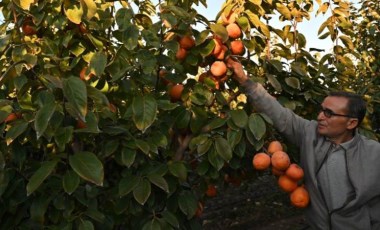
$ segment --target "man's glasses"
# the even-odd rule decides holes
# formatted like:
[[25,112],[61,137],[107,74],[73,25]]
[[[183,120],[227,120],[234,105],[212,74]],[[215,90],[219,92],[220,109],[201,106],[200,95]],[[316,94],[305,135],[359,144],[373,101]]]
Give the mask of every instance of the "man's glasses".
[[331,118],[333,116],[339,116],[343,117],[356,118],[356,117],[349,115],[339,114],[335,113],[331,110],[326,108],[321,107],[319,111],[319,112],[323,112],[324,116],[328,118]]

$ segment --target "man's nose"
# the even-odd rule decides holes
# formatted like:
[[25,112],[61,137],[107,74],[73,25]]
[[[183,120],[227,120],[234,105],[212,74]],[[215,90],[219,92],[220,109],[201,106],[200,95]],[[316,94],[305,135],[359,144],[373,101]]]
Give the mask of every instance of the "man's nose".
[[324,111],[318,111],[317,120],[321,120],[326,118],[323,112]]

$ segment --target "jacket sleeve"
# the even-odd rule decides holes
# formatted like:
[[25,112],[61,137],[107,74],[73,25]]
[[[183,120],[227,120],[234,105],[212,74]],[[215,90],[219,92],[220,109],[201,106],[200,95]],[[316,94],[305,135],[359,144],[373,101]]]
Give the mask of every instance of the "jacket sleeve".
[[255,110],[261,113],[265,114],[272,119],[275,128],[281,133],[290,141],[298,146],[300,146],[302,139],[305,138],[307,126],[309,126],[311,122],[297,115],[292,111],[284,107],[273,97],[267,92],[261,84],[252,81],[248,79],[242,86],[244,92],[248,98],[248,101]]

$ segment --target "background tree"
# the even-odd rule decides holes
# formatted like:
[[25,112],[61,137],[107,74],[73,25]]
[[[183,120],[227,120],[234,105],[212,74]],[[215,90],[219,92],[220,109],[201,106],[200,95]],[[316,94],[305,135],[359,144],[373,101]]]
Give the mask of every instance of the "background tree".
[[[365,23],[378,15],[378,4],[363,1],[361,9],[352,8],[346,1],[317,1],[320,13],[331,11],[332,15],[320,28],[321,38],[329,37],[335,42],[334,53],[327,53],[320,59],[316,58],[317,49],[306,50],[306,37],[297,30],[297,25],[309,17],[316,4],[312,1],[232,0],[226,1],[216,19],[211,21],[192,8],[199,3],[207,6],[207,1],[126,1],[114,2],[104,1],[4,0],[0,4],[4,20],[0,27],[0,63],[1,73],[0,128],[2,135],[0,147],[0,229],[45,227],[61,229],[79,228],[83,229],[148,228],[161,229],[201,227],[198,218],[202,211],[203,203],[208,197],[217,195],[218,189],[227,184],[239,185],[244,178],[255,178],[259,174],[252,169],[251,160],[255,153],[265,151],[268,143],[279,138],[288,149],[293,149],[272,129],[270,119],[247,106],[245,96],[240,94],[224,63],[225,56],[233,55],[243,63],[253,79],[262,83],[283,105],[308,118],[315,118],[318,104],[328,91],[340,88],[358,92],[366,96],[371,106],[370,114],[375,114],[378,101],[378,60],[374,58],[378,52],[378,22]],[[273,27],[270,17],[276,17],[288,24],[281,28]],[[366,134],[376,138],[367,123]],[[292,161],[298,161],[297,152],[293,152]]]

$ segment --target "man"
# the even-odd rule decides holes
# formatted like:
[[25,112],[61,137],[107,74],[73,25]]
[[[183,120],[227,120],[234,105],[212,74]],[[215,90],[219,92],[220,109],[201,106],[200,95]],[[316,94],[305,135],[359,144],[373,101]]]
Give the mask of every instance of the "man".
[[250,80],[245,73],[241,64],[229,57],[226,65],[234,71],[234,78],[238,81],[252,106],[258,111],[266,114],[272,119],[276,129],[290,141],[298,146],[300,150],[301,165],[305,172],[304,182],[310,196],[310,205],[304,210],[309,229],[338,230],[363,229],[363,230],[380,229],[380,144],[361,135],[357,132],[357,128],[364,117],[366,112],[366,105],[362,98],[357,95],[345,92],[333,93],[325,98],[321,105],[321,109],[316,121],[310,121],[302,118],[280,105],[261,85]]

